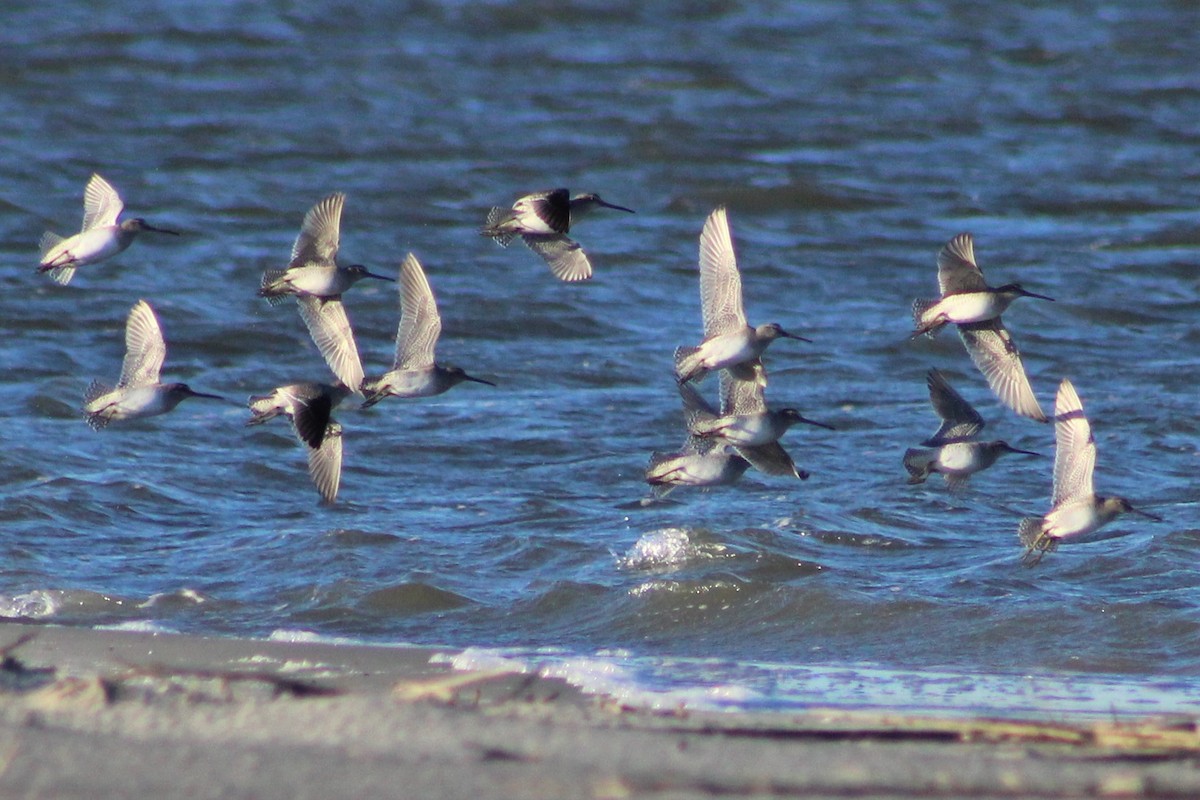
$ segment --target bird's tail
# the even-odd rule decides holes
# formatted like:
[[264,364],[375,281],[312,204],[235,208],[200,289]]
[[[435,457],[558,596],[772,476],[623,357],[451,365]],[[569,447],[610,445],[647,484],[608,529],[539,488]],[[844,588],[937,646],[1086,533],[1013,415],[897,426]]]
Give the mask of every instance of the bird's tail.
[[674,355],[675,373],[678,383],[685,383],[693,379],[702,379],[707,373],[696,356],[700,349],[699,347],[680,346],[676,348]]
[[285,269],[269,269],[264,271],[261,280],[258,296],[266,298],[271,305],[277,305],[283,302],[287,296],[287,292],[282,291],[278,283],[285,273]]
[[1046,553],[1055,550],[1058,544],[1058,539],[1045,534],[1043,519],[1036,517],[1028,517],[1021,520],[1018,529],[1019,539],[1026,549],[1022,559],[1023,566],[1032,567],[1039,563]]
[[945,323],[940,321],[929,321],[925,319],[927,312],[937,304],[938,300],[918,299],[913,302],[912,313],[916,330],[912,333],[913,338],[923,334],[931,336],[935,335]]
[[501,227],[503,223],[509,219],[509,210],[499,207],[492,207],[488,213],[485,224],[480,231],[481,235],[489,237],[502,247],[507,247],[516,234]]
[[64,237],[50,231],[45,231],[39,242],[39,254],[42,259],[56,246],[61,242],[64,241]]
[[248,407],[253,416],[245,422],[246,426],[262,424],[283,412],[274,404],[275,395],[251,395],[248,400]]
[[676,456],[671,453],[667,453],[655,451],[651,453],[645,473],[645,478],[647,483],[653,486],[667,485],[664,479],[665,472],[664,465]]
[[114,390],[112,386],[97,379],[91,382],[84,392],[84,414],[88,424],[94,431],[101,431],[110,421],[109,417],[103,414],[103,408],[93,410],[89,408],[93,402]]
[[1031,550],[1036,549],[1048,549],[1042,545],[1041,539],[1049,537],[1043,537],[1043,520],[1038,517],[1026,517],[1021,520],[1018,529],[1019,540],[1023,546]]
[[76,267],[66,266],[53,267],[48,270],[49,277],[59,285],[64,286],[68,284],[72,279],[76,271]]
[[46,230],[39,241],[39,248],[41,263],[38,268],[38,272],[48,272],[51,279],[60,285],[68,285],[75,273],[75,267],[68,265],[71,259],[70,255],[64,252],[59,254],[53,259],[48,260],[48,254],[63,241],[64,237]]
[[936,451],[928,449],[909,448],[905,452],[903,458],[903,465],[910,476],[908,484],[916,484],[923,483],[930,474],[932,465],[936,457]]
[[85,390],[84,397],[85,405],[89,404],[100,397],[113,391],[113,387],[97,379],[92,381]]

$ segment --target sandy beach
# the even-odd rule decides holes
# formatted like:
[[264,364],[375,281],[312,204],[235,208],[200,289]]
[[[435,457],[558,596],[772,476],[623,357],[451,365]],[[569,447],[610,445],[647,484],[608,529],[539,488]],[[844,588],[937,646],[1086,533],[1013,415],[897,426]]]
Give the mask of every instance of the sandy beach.
[[1192,719],[1151,719],[1079,725],[917,716],[815,708],[802,714],[662,712],[625,708],[607,699],[582,695],[563,683],[533,675],[459,672],[429,660],[438,650],[271,642],[4,623],[0,631],[5,656],[0,678],[0,796],[62,798],[141,797],[250,798],[413,797],[428,798],[827,797],[1200,797],[1200,736]]

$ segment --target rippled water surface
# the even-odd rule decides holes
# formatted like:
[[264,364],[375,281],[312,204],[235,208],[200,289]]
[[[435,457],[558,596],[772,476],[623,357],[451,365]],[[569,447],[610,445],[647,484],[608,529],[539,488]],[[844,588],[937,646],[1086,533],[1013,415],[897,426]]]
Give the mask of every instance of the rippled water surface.
[[[1135,710],[1150,693],[1164,706],[1200,710],[1200,600],[1196,375],[1200,369],[1200,73],[1200,11],[1191,4],[782,3],[349,3],[153,2],[49,4],[15,1],[0,16],[0,245],[8,290],[1,295],[0,614],[75,624],[149,624],[169,630],[258,637],[285,630],[358,640],[556,652],[656,667],[655,687],[718,686],[768,707],[817,701],[839,690],[849,703],[938,702],[893,674],[966,675],[960,702],[989,710],[1007,703],[983,676],[1032,676],[1102,687],[1066,707]],[[318,506],[299,447],[284,424],[245,429],[244,397],[293,380],[328,380],[328,372],[291,305],[271,308],[254,296],[262,270],[284,264],[306,208],[336,189],[347,193],[340,254],[390,275],[410,249],[424,262],[445,318],[439,356],[499,385],[465,384],[437,398],[342,410],[346,466],[338,505]],[[647,504],[642,474],[649,452],[677,447],[683,436],[671,351],[700,337],[696,240],[707,212],[728,204],[752,322],[775,321],[814,340],[776,342],[769,355],[770,397],[838,429],[796,428],[784,439],[808,482],[750,474],[738,485]],[[1053,432],[1000,408],[953,334],[909,342],[911,300],[936,292],[935,252],[960,230],[974,232],[979,263],[994,284],[1016,280],[1058,302],[1020,301],[1005,315],[1044,407],[1063,376],[1076,383],[1100,449],[1096,485],[1165,517],[1161,524],[1131,516],[1025,570],[1014,530],[1021,516],[1048,510]],[[91,432],[78,413],[87,383],[119,373],[125,313],[141,297],[157,308],[170,346],[164,376],[231,398],[226,404],[190,400],[168,416]],[[502,250],[476,233],[488,208],[530,190],[561,185],[637,209],[637,215],[598,212],[574,229],[597,269],[589,284],[563,285],[522,245]],[[899,457],[936,428],[923,380],[934,365],[989,419],[988,433],[1047,457],[1007,457],[955,496],[937,479],[909,487]],[[131,249],[60,288],[34,272],[40,232],[77,230],[84,182],[97,170],[122,191],[130,214],[184,232],[180,238],[142,236]],[[345,296],[369,374],[389,365],[398,312],[394,286],[368,280]],[[1062,711],[1050,696],[1009,702]]]

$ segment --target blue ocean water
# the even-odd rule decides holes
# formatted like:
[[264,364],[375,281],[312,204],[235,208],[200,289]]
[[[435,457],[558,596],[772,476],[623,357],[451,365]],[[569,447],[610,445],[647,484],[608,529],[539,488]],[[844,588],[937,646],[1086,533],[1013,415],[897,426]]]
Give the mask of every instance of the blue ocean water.
[[[126,624],[221,636],[305,635],[600,660],[667,694],[707,684],[757,707],[790,707],[836,696],[851,704],[939,704],[892,675],[961,676],[961,705],[987,710],[1200,709],[1200,538],[1195,375],[1200,362],[1198,10],[1191,5],[906,3],[369,3],[156,3],[8,3],[0,16],[0,247],[9,290],[0,297],[0,614],[74,625]],[[285,264],[305,210],[331,191],[347,192],[340,255],[390,274],[410,250],[424,263],[444,316],[439,356],[499,385],[463,385],[438,398],[343,411],[345,470],[338,505],[319,507],[299,447],[285,425],[245,429],[244,397],[286,382],[329,378],[296,312],[255,298],[261,270]],[[750,474],[738,485],[646,505],[645,460],[684,439],[671,352],[700,337],[696,241],[706,214],[728,205],[751,321],[776,321],[815,341],[775,343],[769,355],[770,398],[838,428],[793,430],[784,442],[810,479],[804,483]],[[1048,509],[1053,431],[1012,415],[994,401],[954,335],[909,342],[911,300],[936,292],[935,253],[960,230],[974,233],[979,264],[993,283],[1017,280],[1058,302],[1019,301],[1006,317],[1045,408],[1063,376],[1074,381],[1096,432],[1098,490],[1127,496],[1165,521],[1125,517],[1093,540],[1065,545],[1034,569],[1021,568],[1016,522]],[[141,297],[156,306],[169,343],[165,377],[231,398],[227,404],[187,403],[168,416],[93,433],[78,414],[87,383],[119,373],[125,313]],[[477,234],[487,210],[527,191],[561,185],[637,209],[636,215],[594,213],[575,230],[597,269],[590,283],[563,285],[523,246],[501,249]],[[1048,456],[1006,458],[954,496],[937,480],[908,487],[899,457],[936,428],[923,381],[934,365],[987,417],[987,433]],[[127,252],[59,287],[34,273],[40,232],[77,230],[83,185],[95,170],[121,190],[129,213],[184,233],[179,239],[142,237]],[[392,285],[366,281],[345,297],[369,374],[389,365],[399,308]],[[1003,679],[1098,687],[1090,700],[1021,695],[1006,705]]]

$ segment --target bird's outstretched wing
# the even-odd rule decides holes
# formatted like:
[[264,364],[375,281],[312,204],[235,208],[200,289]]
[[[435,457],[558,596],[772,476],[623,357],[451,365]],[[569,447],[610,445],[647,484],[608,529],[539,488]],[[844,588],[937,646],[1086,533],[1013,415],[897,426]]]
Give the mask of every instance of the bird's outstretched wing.
[[1055,407],[1055,427],[1056,449],[1053,479],[1053,492],[1052,505],[1056,507],[1061,504],[1079,498],[1090,497],[1093,493],[1093,475],[1096,458],[1096,446],[1089,422],[1084,415],[1081,402],[1072,384],[1067,378],[1061,382],[1057,395]]
[[293,247],[290,266],[302,266],[313,263],[334,264],[340,241],[340,221],[346,197],[344,193],[338,192],[329,195],[310,208],[305,216],[299,233]]
[[297,298],[300,313],[319,351],[336,377],[354,392],[361,394],[364,375],[360,357],[352,330],[342,302],[336,298],[323,298],[312,296],[302,296]]
[[86,231],[96,228],[114,225],[123,209],[123,203],[117,191],[100,174],[93,174],[85,188],[84,197],[84,212],[81,230]]
[[118,384],[118,388],[148,386],[159,382],[159,377],[166,353],[166,346],[159,322],[151,306],[144,300],[139,300],[132,308],[128,316],[126,326],[126,351]]
[[700,290],[705,339],[742,329],[746,324],[741,279],[733,247],[732,239],[725,207],[718,207],[707,218],[700,237],[699,256]]
[[987,380],[992,390],[1004,404],[1020,415],[1042,422],[1047,421],[1029,382],[1016,345],[1000,318],[996,317],[988,321],[958,325],[960,336],[972,360]]

